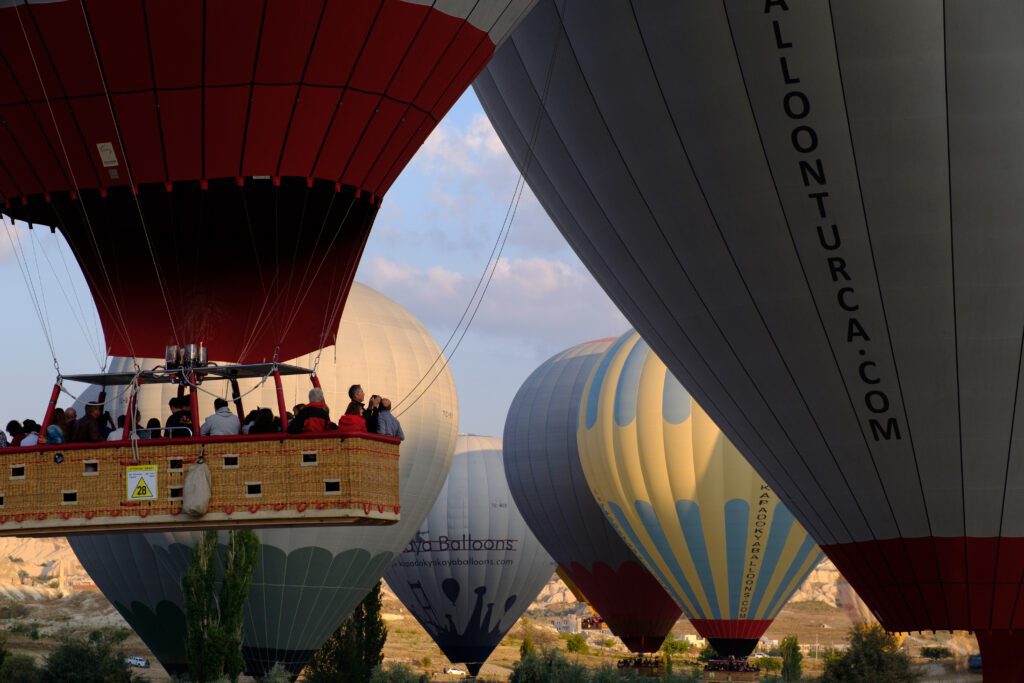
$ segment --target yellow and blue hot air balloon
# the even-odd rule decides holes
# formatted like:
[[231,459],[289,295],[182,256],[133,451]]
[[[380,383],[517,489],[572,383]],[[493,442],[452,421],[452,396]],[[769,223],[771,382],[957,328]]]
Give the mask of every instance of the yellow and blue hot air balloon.
[[821,551],[765,481],[755,471],[635,331],[627,332],[606,351],[587,383],[580,414],[578,447],[587,483],[608,519],[721,656],[749,654],[784,604],[822,558]]

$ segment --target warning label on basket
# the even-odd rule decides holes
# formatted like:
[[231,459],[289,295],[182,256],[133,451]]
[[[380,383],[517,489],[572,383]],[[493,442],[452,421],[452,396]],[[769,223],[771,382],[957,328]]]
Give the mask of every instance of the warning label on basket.
[[152,500],[157,499],[157,465],[139,465],[127,467],[126,485],[127,489],[127,497],[129,501]]

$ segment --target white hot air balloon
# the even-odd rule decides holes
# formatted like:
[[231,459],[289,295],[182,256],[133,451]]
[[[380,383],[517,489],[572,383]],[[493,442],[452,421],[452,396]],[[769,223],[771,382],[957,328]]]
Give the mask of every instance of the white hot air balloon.
[[554,573],[557,566],[528,527],[512,497],[505,474],[501,438],[459,434],[449,477],[426,519],[385,577],[386,581],[452,662],[465,663],[473,676]]
[[[453,377],[446,369],[417,402],[396,406],[407,438],[401,448],[400,470],[401,522],[389,527],[349,528],[322,526],[258,531],[262,546],[245,615],[244,646],[247,672],[260,674],[279,662],[296,673],[377,581],[414,534],[443,485],[455,446],[457,423],[457,403]],[[190,532],[78,536],[69,541],[95,582],[170,672],[182,672],[185,666],[181,576],[191,561],[191,548],[198,536]],[[317,370],[333,416],[345,410],[348,386],[355,383],[398,402],[428,373],[440,350],[428,331],[403,308],[379,292],[357,283],[353,288],[337,334],[342,346],[325,348]],[[143,419],[165,416],[167,401],[175,392],[170,387],[143,387],[138,407]],[[305,401],[310,385],[307,377],[284,377],[288,405]],[[269,383],[244,397],[246,408],[277,405],[273,386]],[[213,397],[201,395],[201,415],[211,414]],[[125,410],[122,399],[114,396],[108,404],[113,414]],[[305,356],[288,362],[311,368],[315,357]],[[111,370],[130,365],[130,360],[114,359]]]

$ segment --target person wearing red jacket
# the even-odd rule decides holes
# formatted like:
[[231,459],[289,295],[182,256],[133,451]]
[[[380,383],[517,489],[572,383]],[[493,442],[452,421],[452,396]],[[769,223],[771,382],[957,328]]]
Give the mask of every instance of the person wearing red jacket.
[[322,388],[314,387],[309,392],[309,401],[294,417],[288,424],[288,433],[295,434],[309,432],[321,432],[336,428],[330,421],[329,410],[325,403]]
[[350,404],[345,414],[339,420],[337,429],[352,432],[365,432],[367,428],[365,419],[360,413],[360,407],[356,404]]

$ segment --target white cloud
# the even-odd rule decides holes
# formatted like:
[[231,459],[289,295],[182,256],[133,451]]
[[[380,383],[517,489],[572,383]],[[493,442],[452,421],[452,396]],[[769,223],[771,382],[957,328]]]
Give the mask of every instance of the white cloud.
[[412,163],[426,171],[447,173],[454,172],[464,176],[483,175],[494,169],[487,168],[488,162],[503,159],[506,155],[504,147],[490,122],[483,113],[476,113],[464,128],[443,121],[428,137],[414,159]]
[[[450,119],[443,120],[427,139],[403,173],[398,190],[389,194],[374,230],[394,239],[424,247],[438,247],[448,252],[459,250],[476,254],[492,245],[513,198],[520,175],[489,120],[481,111],[461,124]],[[531,191],[526,188],[518,205],[509,242],[509,251],[518,256],[549,255],[555,252],[570,253],[568,246]]]
[[[580,265],[561,260],[539,258],[501,259],[469,334],[482,334],[563,348],[593,338],[620,334],[629,325],[590,275]],[[362,277],[368,284],[384,292],[406,307],[428,325],[447,330],[454,329],[478,282],[479,273],[458,273],[439,266],[423,269],[378,257],[372,260]]]

